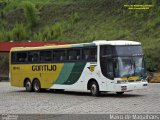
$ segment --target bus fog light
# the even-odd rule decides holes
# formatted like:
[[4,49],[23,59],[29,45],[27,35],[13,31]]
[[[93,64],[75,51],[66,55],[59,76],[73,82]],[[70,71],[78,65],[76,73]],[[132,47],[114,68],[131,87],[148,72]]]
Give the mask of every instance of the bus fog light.
[[147,84],[143,84],[143,86],[147,86]]
[[121,90],[127,90],[127,86],[121,86]]

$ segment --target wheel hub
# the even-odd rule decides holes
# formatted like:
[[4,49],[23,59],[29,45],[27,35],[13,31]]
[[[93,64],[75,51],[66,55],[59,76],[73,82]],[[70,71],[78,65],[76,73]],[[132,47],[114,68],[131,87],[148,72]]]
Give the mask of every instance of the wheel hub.
[[26,87],[28,90],[31,86],[30,82],[27,82]]
[[96,85],[94,83],[91,87],[91,90],[94,95],[96,92]]
[[37,82],[35,85],[35,90],[38,91],[39,90],[39,86]]

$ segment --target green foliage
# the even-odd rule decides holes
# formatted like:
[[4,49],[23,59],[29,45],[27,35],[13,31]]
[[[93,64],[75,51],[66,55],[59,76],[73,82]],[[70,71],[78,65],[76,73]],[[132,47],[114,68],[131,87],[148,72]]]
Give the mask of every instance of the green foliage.
[[31,28],[35,27],[38,23],[39,18],[38,15],[38,10],[35,6],[35,4],[33,4],[33,3],[29,1],[25,1],[24,3],[23,1],[24,11],[24,12],[27,22]]
[[45,26],[42,30],[42,31],[37,32],[39,33],[34,33],[33,38],[34,41],[47,41],[55,39],[63,35],[64,27],[64,23],[62,22],[57,22],[59,23],[55,23],[55,24],[50,27],[52,28],[50,28],[47,26]]
[[4,40],[4,36],[3,32],[0,31],[0,41],[3,41]]
[[72,25],[73,24],[78,22],[80,19],[80,15],[76,12],[75,12],[71,14],[71,19],[70,17],[71,20]]
[[[152,71],[156,71],[154,70],[158,69],[159,66],[158,63],[159,65],[158,60],[159,58],[158,57],[160,56],[153,52],[153,49],[146,49],[145,52],[145,58],[146,66],[147,70]],[[151,46],[152,46],[152,45],[151,44]],[[156,56],[155,57],[155,55],[156,55]]]
[[32,40],[35,41],[44,41],[43,36],[44,35],[40,32],[38,33],[34,33]]
[[5,63],[5,65],[9,63],[9,61],[8,57],[3,57],[1,58],[0,59],[1,59],[0,66],[1,67],[2,65],[3,67]]
[[64,30],[63,25],[65,25],[61,22],[58,22],[54,24],[51,28],[51,34],[50,32],[52,39],[55,39],[63,34]]
[[0,31],[0,41],[11,41],[12,39],[12,35],[10,31],[7,31],[4,30]]
[[48,4],[50,0],[0,0],[0,10],[1,12],[1,8],[4,12],[4,13],[8,13],[15,9],[20,8],[22,3],[25,1],[28,2],[30,2],[36,5],[39,9],[43,7],[44,5]]
[[157,18],[150,20],[148,20],[147,25],[147,30],[150,32],[154,31],[156,28],[157,27],[159,27],[160,25],[160,17],[157,17]]
[[43,39],[44,41],[51,40],[51,31],[49,27],[47,25],[43,30],[42,35],[43,33]]
[[[0,66],[1,70],[0,71],[1,73],[5,72],[4,73],[9,70],[9,58],[7,57],[3,57],[1,58],[0,59]],[[7,71],[6,69],[7,67]]]
[[26,28],[25,28],[23,24],[16,24],[12,31],[12,36],[14,41],[19,41],[26,40],[27,36]]
[[19,6],[17,6],[20,1],[21,0],[1,0],[0,2],[1,10],[3,8],[4,13],[5,12],[9,12],[9,11],[14,9],[18,7]]
[[5,5],[6,7],[7,1],[3,0],[0,0],[0,9],[2,9]]

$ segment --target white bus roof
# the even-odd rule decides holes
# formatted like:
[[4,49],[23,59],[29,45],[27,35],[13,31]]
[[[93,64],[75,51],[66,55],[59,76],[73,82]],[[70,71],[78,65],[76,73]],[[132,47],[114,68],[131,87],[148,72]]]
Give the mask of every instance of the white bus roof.
[[112,45],[142,45],[140,44],[142,43],[133,41],[123,40],[108,40],[110,41],[102,40],[97,40],[92,42],[95,43],[97,45],[101,45],[105,44]]
[[80,47],[88,46],[97,45],[142,45],[140,44],[142,43],[133,41],[121,40],[113,40],[109,41],[105,40],[97,40],[95,41],[94,41],[90,43],[80,43],[74,44],[58,45],[49,45],[45,46],[33,47],[16,47],[11,49],[11,51],[19,51],[32,50],[47,49],[52,49],[61,48],[65,48]]

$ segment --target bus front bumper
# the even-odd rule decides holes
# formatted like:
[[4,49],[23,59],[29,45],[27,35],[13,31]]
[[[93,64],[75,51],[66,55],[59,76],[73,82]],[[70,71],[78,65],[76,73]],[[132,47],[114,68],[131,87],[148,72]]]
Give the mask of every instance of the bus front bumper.
[[116,92],[125,92],[134,90],[143,89],[147,88],[148,84],[148,82],[137,82],[139,83],[135,83],[121,84],[116,84],[115,88],[116,90]]

